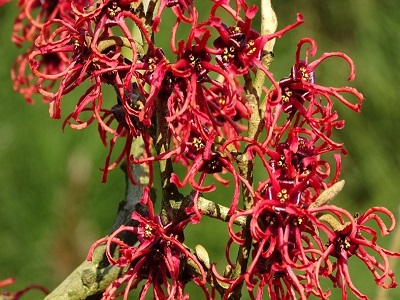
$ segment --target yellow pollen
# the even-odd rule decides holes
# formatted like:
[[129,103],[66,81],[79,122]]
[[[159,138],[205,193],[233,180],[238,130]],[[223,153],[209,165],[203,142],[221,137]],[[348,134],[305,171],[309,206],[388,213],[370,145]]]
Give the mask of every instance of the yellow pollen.
[[194,55],[190,54],[188,57],[191,64],[194,65],[196,63],[196,59],[195,59]]
[[121,11],[121,10],[120,6],[119,8],[116,2],[113,2],[111,7],[107,8],[108,13],[111,18],[114,18],[117,14],[117,13]]
[[278,166],[282,167],[286,167],[285,161],[285,157],[282,155],[280,158],[279,162],[278,160]]
[[298,226],[302,224],[303,220],[302,218],[298,217],[294,219],[293,220],[292,224],[295,226]]
[[305,67],[301,67],[299,70],[301,73],[302,78],[304,81],[308,81],[310,76]]
[[340,250],[346,250],[350,248],[351,246],[351,244],[349,240],[345,237],[346,238],[339,237],[338,240],[338,244],[339,244],[338,246]]
[[247,42],[246,47],[248,48],[247,53],[247,54],[251,55],[252,54],[256,51],[255,42],[253,40],[249,40],[251,41]]
[[275,222],[275,218],[270,216],[267,216],[266,218],[266,222],[270,224],[268,225],[273,225]]
[[225,47],[223,51],[222,60],[225,62],[229,62],[229,60],[234,58],[235,56],[235,48],[232,46],[228,47],[230,48]]
[[145,238],[149,238],[152,237],[152,227],[150,225],[146,224],[145,226],[145,230],[143,234],[144,239]]
[[286,189],[282,189],[280,193],[279,191],[277,195],[279,197],[277,198],[281,201],[279,202],[285,202],[288,198],[289,197],[287,193],[287,190]]
[[289,90],[285,92],[282,96],[283,103],[284,102],[289,102],[290,98],[292,95],[293,94],[292,91]]
[[197,138],[194,138],[192,143],[194,147],[196,150],[197,151],[202,150],[200,149],[204,148],[204,144],[201,139]]

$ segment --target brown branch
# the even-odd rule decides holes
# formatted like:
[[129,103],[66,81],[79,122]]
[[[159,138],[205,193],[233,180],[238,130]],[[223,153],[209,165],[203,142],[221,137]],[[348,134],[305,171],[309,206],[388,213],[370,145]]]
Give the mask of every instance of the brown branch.
[[[162,206],[161,215],[163,223],[166,224],[169,222],[178,223],[183,219],[187,217],[182,215],[181,203],[184,198],[183,196],[179,191],[175,184],[171,183],[170,180],[173,170],[172,162],[170,158],[159,161],[160,174],[161,178],[162,198]],[[157,134],[155,143],[155,147],[157,154],[163,154],[170,150],[170,138],[169,125],[166,119],[168,112],[167,99],[168,95],[161,94],[157,99],[156,120]]]
[[[225,222],[228,222],[230,218],[229,212],[229,208],[228,208],[217,203],[213,201],[206,199],[202,197],[198,197],[198,208],[200,212],[201,210],[202,215],[221,220]],[[234,224],[239,226],[243,228],[246,224],[246,218],[244,217],[239,217],[235,219]]]
[[[252,111],[248,126],[248,131],[247,136],[252,139],[257,140],[264,126],[263,109],[260,105],[260,98],[266,75],[263,70],[258,70],[253,82],[249,76],[245,76],[247,94],[246,99]],[[239,246],[238,254],[235,266],[231,274],[230,278],[235,279],[242,275],[246,271],[252,244],[252,238],[250,232],[250,218],[247,218],[246,225],[242,231],[242,237],[245,241],[244,244]],[[262,0],[261,5],[261,34],[271,34],[276,30],[277,22],[275,14],[270,1],[266,1]],[[254,163],[244,154],[236,157],[240,174],[242,177],[246,178],[251,186],[253,183],[253,175]],[[243,207],[246,211],[253,206],[253,199],[246,186],[242,185]],[[267,70],[273,58],[272,54],[273,42],[269,42],[266,50],[268,54],[264,57],[262,62]],[[243,283],[237,285],[229,296],[229,299],[240,299]]]
[[120,268],[116,266],[111,266],[104,262],[105,245],[101,245],[95,251],[92,261],[85,261],[68,276],[58,287],[45,297],[45,300],[83,300],[90,296],[95,295],[105,290],[112,282],[123,274],[126,270]]
[[[252,241],[252,237],[250,233],[250,224],[251,218],[247,218],[245,226],[242,231],[242,237],[245,242],[241,245],[239,247],[238,253],[235,266],[231,273],[231,279],[235,279],[246,272]],[[238,167],[241,175],[248,180],[251,185],[253,181],[253,162],[248,160],[246,155],[242,154],[237,157]],[[246,211],[251,208],[254,202],[252,197],[246,187],[242,185],[243,201],[243,206]],[[241,299],[241,292],[243,283],[236,286],[231,294],[230,293],[229,299]]]

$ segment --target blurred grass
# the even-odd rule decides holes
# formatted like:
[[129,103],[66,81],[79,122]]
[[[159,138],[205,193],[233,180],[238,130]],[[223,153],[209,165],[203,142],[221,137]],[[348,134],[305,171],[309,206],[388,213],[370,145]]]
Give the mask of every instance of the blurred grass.
[[[13,62],[20,52],[10,41],[13,20],[18,13],[14,2],[0,8],[0,36],[1,78],[0,99],[2,106],[0,113],[0,279],[11,276],[17,276],[16,288],[36,283],[52,288],[85,258],[88,248],[94,240],[106,234],[113,220],[117,205],[124,195],[124,176],[119,170],[111,171],[107,184],[101,185],[101,170],[108,150],[101,145],[95,127],[78,132],[68,129],[61,131],[61,121],[53,121],[48,117],[47,106],[38,102],[32,106],[27,105],[21,96],[13,91],[9,73]],[[346,185],[336,204],[345,207],[353,213],[362,212],[369,206],[385,206],[397,213],[399,191],[398,186],[400,156],[398,152],[399,147],[400,111],[397,86],[400,80],[400,57],[399,52],[400,39],[398,15],[399,4],[397,0],[379,1],[375,0],[327,1],[310,0],[306,1],[286,0],[276,2],[275,6],[280,28],[295,21],[297,11],[304,14],[305,24],[278,40],[275,47],[275,60],[271,68],[277,78],[287,76],[294,61],[294,54],[298,40],[304,36],[316,39],[319,49],[317,57],[324,52],[339,51],[345,52],[354,60],[357,70],[356,80],[352,83],[345,82],[349,72],[346,64],[336,59],[324,62],[318,70],[317,77],[318,82],[337,86],[349,84],[359,89],[366,97],[361,114],[355,114],[339,103],[335,106],[346,122],[346,127],[335,136],[344,142],[349,153],[343,160],[342,178],[346,180]],[[223,264],[223,244],[227,239],[226,230],[216,221],[203,219],[201,225],[189,227],[186,234],[190,247],[199,239],[207,246],[212,260]],[[363,268],[353,275],[356,285],[373,299],[376,289],[368,272]],[[399,288],[389,292],[390,299],[398,299],[400,294]],[[357,271],[361,266],[355,262],[350,268]],[[389,246],[390,237],[381,244]],[[340,294],[336,294],[330,299],[340,299]],[[400,266],[395,271],[400,272]]]

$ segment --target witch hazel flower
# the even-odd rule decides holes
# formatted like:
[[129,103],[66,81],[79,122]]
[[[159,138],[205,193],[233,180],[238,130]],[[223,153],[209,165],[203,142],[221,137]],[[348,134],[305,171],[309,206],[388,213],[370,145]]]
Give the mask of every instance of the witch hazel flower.
[[[330,205],[308,210],[314,215],[318,214],[319,218],[311,217],[314,225],[324,232],[328,238],[325,249],[315,265],[315,272],[329,278],[332,282],[334,286],[342,289],[342,298],[347,300],[348,294],[347,288],[359,299],[370,299],[353,284],[351,277],[348,263],[350,258],[354,256],[361,260],[372,274],[376,284],[386,289],[397,287],[394,274],[389,265],[388,257],[400,257],[400,253],[390,251],[382,247],[377,244],[378,235],[377,228],[382,236],[388,235],[394,228],[395,223],[393,213],[383,207],[373,207],[369,209],[364,213],[360,215],[351,216],[345,209]],[[385,223],[382,216],[389,218],[390,222],[389,228]],[[327,271],[323,266],[327,264],[332,265],[332,270]],[[317,277],[317,288],[321,291],[321,285]],[[373,220],[375,222],[374,226],[369,225]]]
[[[18,6],[20,7],[21,11],[15,20],[12,40],[19,48],[27,43],[33,43],[40,34],[41,29],[48,20],[59,19],[73,21],[74,17],[71,7],[71,1],[67,1],[63,0],[54,2],[48,1],[25,0],[19,2]],[[19,55],[13,66],[11,75],[13,82],[13,86],[15,90],[23,95],[28,103],[33,103],[33,95],[37,94],[40,90],[44,90],[48,91],[52,90],[55,84],[54,82],[46,83],[43,78],[39,78],[31,74],[29,66],[29,54],[37,48],[33,45],[24,53]],[[39,61],[40,67],[43,71],[49,74],[57,73],[68,65],[68,58],[62,53],[43,55]],[[79,6],[84,4],[76,0],[75,5]],[[43,100],[49,103],[50,98],[44,97]]]
[[[232,183],[234,188],[231,205],[229,211],[231,215],[235,210],[239,201],[241,183],[250,190],[252,189],[247,180],[240,175],[237,171],[234,164],[235,159],[227,149],[217,142],[218,138],[218,132],[204,127],[196,122],[187,120],[185,123],[173,126],[174,140],[173,138],[174,146],[171,150],[157,155],[139,159],[131,157],[132,164],[149,163],[161,160],[171,159],[174,163],[178,163],[187,168],[183,180],[176,174],[172,172],[169,181],[179,188],[183,187],[190,184],[195,192],[192,201],[194,202],[193,209],[195,216],[192,216],[192,220],[199,220],[201,216],[197,208],[197,199],[201,193],[206,193],[214,191],[216,187],[215,183],[205,185],[206,178],[210,175],[219,183],[226,186]],[[233,178],[232,182],[224,178],[224,173],[229,173]]]
[[[235,210],[239,201],[240,191],[240,184],[242,184],[250,189],[251,188],[247,180],[240,175],[236,170],[234,164],[234,158],[227,152],[219,151],[218,147],[214,142],[216,136],[216,132],[210,132],[208,136],[191,134],[188,142],[182,145],[185,145],[184,152],[185,157],[193,162],[188,164],[185,178],[181,182],[177,175],[172,173],[170,180],[173,183],[179,188],[183,187],[189,182],[196,192],[195,196],[193,199],[194,205],[194,209],[198,217],[200,217],[200,215],[196,208],[197,208],[197,198],[200,194],[198,193],[211,192],[215,190],[215,184],[204,186],[204,182],[207,175],[211,174],[220,184],[227,186],[232,182],[225,179],[220,175],[227,172],[231,174],[233,178],[233,184],[234,190],[229,211],[231,215]],[[200,174],[200,178],[196,179],[198,174]]]
[[263,294],[268,291],[268,295],[274,295],[272,299],[306,299],[312,294],[321,298],[325,297],[328,293],[321,290],[316,291],[312,288],[316,281],[316,275],[312,268],[323,254],[324,246],[317,233],[314,225],[309,218],[309,212],[299,208],[296,204],[280,201],[283,199],[263,199],[255,197],[256,203],[251,209],[233,215],[229,223],[230,236],[236,243],[241,244],[245,242],[240,233],[233,232],[232,227],[236,219],[244,216],[251,217],[250,226],[250,232],[253,240],[252,261],[242,278],[230,284],[234,285],[241,281],[245,282],[252,299],[262,299]]
[[[277,32],[266,30],[263,23],[261,34],[254,27],[258,6],[249,4],[244,0],[215,0],[210,3],[209,15],[202,20],[193,0],[140,1],[136,0],[56,1],[25,0],[19,3],[23,9],[16,22],[14,39],[17,44],[34,41],[28,52],[17,59],[13,75],[17,88],[30,101],[38,91],[50,105],[50,116],[57,119],[62,117],[62,107],[68,96],[75,96],[74,110],[68,113],[63,125],[76,129],[83,129],[95,123],[101,140],[109,149],[104,168],[103,183],[107,178],[108,172],[124,161],[131,184],[138,185],[132,174],[131,165],[147,164],[150,179],[139,201],[149,212],[133,212],[129,221],[108,236],[96,242],[89,251],[88,260],[94,259],[94,250],[104,249],[105,258],[113,268],[120,268],[121,276],[105,289],[102,299],[128,298],[131,289],[140,289],[139,298],[153,297],[159,299],[188,299],[185,289],[188,282],[193,281],[203,292],[206,299],[214,299],[216,291],[225,299],[240,299],[243,284],[249,292],[251,299],[305,299],[312,297],[327,299],[331,292],[323,288],[323,278],[342,290],[343,299],[348,298],[348,289],[359,299],[367,299],[353,284],[348,267],[348,258],[359,257],[371,272],[377,284],[386,288],[396,287],[387,258],[400,256],[377,245],[377,227],[384,236],[394,228],[393,214],[385,208],[372,208],[362,215],[352,216],[346,210],[330,205],[323,198],[338,182],[341,170],[341,156],[347,153],[343,145],[332,138],[334,131],[342,129],[344,124],[334,106],[338,101],[358,113],[364,98],[355,88],[323,86],[318,77],[318,66],[327,59],[340,58],[350,67],[349,82],[355,78],[355,68],[351,58],[340,52],[325,53],[314,59],[317,49],[314,39],[306,38],[299,41],[293,65],[287,77],[277,81],[269,68],[273,55],[268,44],[303,23],[302,15],[298,13],[296,21]],[[219,275],[205,251],[205,259],[185,245],[184,230],[189,223],[197,224],[205,214],[226,221],[230,237],[226,250],[228,265],[223,276]],[[161,214],[156,215],[149,192],[153,185],[153,166],[159,162],[162,187]],[[157,46],[167,9],[173,14],[168,52]],[[234,187],[226,207],[206,198],[222,185]],[[145,143],[138,157],[132,145],[138,137]],[[115,91],[114,97],[106,98],[104,92],[108,87]],[[235,247],[240,249],[236,262],[230,257]],[[185,171],[179,175],[174,166],[182,166]],[[392,222],[388,227],[378,213]],[[262,18],[267,2],[262,1]],[[181,193],[188,186],[190,190],[186,196]],[[25,72],[29,62],[32,74]],[[254,174],[263,176],[256,183]],[[206,282],[210,284],[212,292],[207,291]],[[2,280],[0,286],[11,282]]]
[[[33,42],[39,34],[40,30],[47,21],[54,19],[60,19],[67,20],[72,22],[74,19],[74,15],[71,6],[71,1],[61,0],[53,2],[49,1],[27,0],[23,0],[18,2],[18,6],[22,9],[15,21],[12,38],[13,42],[19,46],[26,42]],[[74,2],[74,6],[81,7],[88,5],[92,1],[85,1],[79,0]]]
[[[375,278],[376,284],[385,288],[393,288],[397,286],[393,272],[390,268],[388,257],[400,257],[400,253],[393,252],[383,248],[377,244],[379,230],[382,236],[389,234],[394,228],[394,216],[388,209],[381,207],[374,207],[369,209],[362,215],[357,214],[353,217],[350,213],[343,209],[332,205],[301,207],[288,201],[290,197],[285,197],[284,192],[274,194],[271,198],[255,198],[256,202],[251,209],[234,214],[229,222],[229,230],[232,241],[241,245],[246,241],[242,236],[242,231],[234,232],[233,225],[237,219],[243,217],[251,217],[250,226],[250,231],[253,242],[252,262],[248,268],[245,275],[229,282],[233,286],[244,281],[253,299],[261,299],[266,286],[269,295],[273,295],[278,299],[307,299],[311,295],[325,300],[330,294],[329,290],[324,291],[321,282],[325,277],[331,280],[334,287],[342,288],[342,299],[348,299],[348,289],[359,299],[370,299],[360,291],[352,282],[349,267],[349,259],[354,256],[360,259]],[[386,225],[382,217],[389,217],[390,225]],[[376,222],[375,226],[369,225],[372,221]],[[232,243],[228,244],[227,254]]]
[[[272,73],[268,71],[261,62],[262,57],[267,53],[263,49],[266,44],[275,38],[281,37],[287,32],[303,23],[302,15],[298,13],[296,22],[273,34],[262,35],[253,29],[252,22],[256,14],[258,9],[256,5],[249,7],[245,1],[236,1],[236,9],[233,9],[229,4],[218,0],[211,10],[209,21],[211,26],[215,28],[220,36],[214,42],[216,60],[221,67],[236,75],[248,75],[249,69],[255,73],[258,69],[265,73],[271,82],[275,84]],[[221,22],[220,18],[216,16],[221,9],[230,14],[235,21],[234,25],[229,26]],[[244,19],[240,16],[243,9]]]
[[[49,111],[52,118],[61,118],[61,110],[62,102],[66,95],[76,91],[79,86],[87,87],[86,91],[79,97],[73,112],[68,115],[63,125],[67,124],[74,129],[83,129],[95,122],[99,124],[98,128],[99,134],[104,144],[109,146],[110,151],[104,169],[103,181],[105,181],[109,170],[114,168],[124,158],[129,164],[130,145],[133,138],[139,136],[143,126],[136,121],[139,115],[139,111],[134,94],[143,92],[141,74],[136,72],[136,68],[141,68],[145,67],[139,59],[139,51],[143,51],[142,46],[133,37],[127,23],[131,22],[135,23],[142,33],[142,42],[146,42],[149,50],[154,52],[153,45],[141,19],[133,13],[129,2],[122,1],[98,1],[93,5],[84,7],[77,2],[71,5],[70,12],[74,18],[63,18],[50,20],[41,27],[39,36],[36,40],[34,49],[29,56],[30,67],[38,80],[38,89],[50,103]],[[118,139],[125,138],[125,146],[122,152],[115,161],[111,161],[111,153]],[[103,92],[104,86],[113,86],[116,92],[116,100],[111,101],[103,98]],[[130,49],[130,55],[122,54],[122,48]],[[132,84],[132,76],[137,76],[137,85]],[[114,31],[121,31],[122,35],[114,35]],[[147,136],[149,131],[143,130],[143,135]],[[112,137],[108,140],[110,133]]]
[[[144,299],[151,288],[154,297],[158,299],[185,299],[189,297],[183,293],[186,282],[193,281],[201,287],[207,299],[211,298],[204,286],[206,279],[206,275],[198,258],[183,244],[184,240],[183,230],[190,219],[177,224],[163,224],[160,216],[154,214],[153,206],[149,194],[149,190],[146,186],[140,203],[148,207],[148,213],[145,217],[135,211],[132,215],[133,226],[123,225],[109,236],[99,240],[92,247],[88,255],[88,260],[91,260],[94,250],[101,244],[106,244],[106,255],[110,264],[123,268],[127,268],[127,271],[104,291],[102,299],[113,299],[122,295],[124,300],[128,298],[129,291],[143,282],[143,287],[140,293],[140,299]],[[134,235],[137,239],[137,243],[132,245],[121,238],[125,234]],[[117,245],[117,255],[113,252]],[[119,290],[123,285],[123,291]]]
[[[125,97],[123,90],[123,81],[128,71],[133,73],[133,67],[137,60],[137,47],[125,22],[130,19],[142,27],[141,21],[133,14],[128,11],[122,11],[115,8],[115,13],[107,10],[112,3],[105,2],[95,9],[81,12],[75,7],[74,12],[78,19],[75,24],[60,20],[54,20],[47,23],[41,30],[41,34],[35,43],[37,50],[30,55],[30,62],[32,70],[39,78],[43,78],[50,81],[61,80],[57,91],[53,93],[42,91],[44,95],[52,98],[50,113],[53,118],[60,118],[61,104],[62,97],[74,90],[84,82],[90,79],[94,84],[81,96],[74,112],[70,117],[77,122],[77,128],[87,127],[93,120],[97,120],[107,131],[114,132],[106,127],[99,114],[103,107],[102,92],[101,88],[103,84],[115,86],[121,99]],[[70,62],[67,68],[56,74],[45,74],[39,68],[39,59],[44,55],[52,53],[65,53],[69,57]],[[126,47],[132,49],[132,57],[128,62],[121,54],[121,47]],[[79,117],[82,112],[91,110],[94,114],[86,121],[81,121]],[[125,36],[117,37],[112,35],[112,29],[120,28]]]
[[161,21],[161,17],[163,13],[166,8],[170,8],[174,13],[176,17],[176,26],[181,22],[186,22],[184,23],[192,24],[197,17],[197,11],[194,5],[194,0],[161,0],[159,6],[157,13],[154,18],[152,28],[154,32],[159,32],[159,25]]
[[[309,56],[315,56],[317,49],[315,41],[306,37],[298,43],[295,59],[295,64],[292,68],[290,76],[279,81],[279,88],[272,91],[268,96],[265,118],[267,124],[277,129],[277,133],[274,133],[274,139],[279,140],[289,126],[298,127],[304,127],[309,126],[313,133],[319,137],[324,142],[338,150],[345,152],[341,144],[334,142],[330,137],[332,133],[333,129],[342,129],[344,126],[344,121],[338,119],[338,114],[333,109],[333,102],[332,97],[337,99],[344,104],[358,113],[364,98],[362,94],[352,87],[325,87],[317,84],[315,71],[319,64],[326,59],[335,57],[342,58],[350,67],[349,81],[353,80],[355,76],[355,68],[351,59],[345,54],[340,52],[324,53],[321,57],[310,63],[308,61]],[[311,46],[306,51],[306,56],[304,60],[300,58],[302,47],[308,44]],[[356,103],[352,103],[344,97],[344,93],[356,99]],[[279,115],[287,116],[283,124],[278,125]],[[266,145],[270,142],[272,131],[262,145]]]
[[288,139],[268,149],[263,148],[261,144],[253,142],[247,149],[248,156],[254,159],[256,154],[261,160],[262,165],[266,172],[266,179],[259,182],[255,189],[255,193],[261,198],[266,199],[275,199],[287,203],[295,204],[299,207],[306,208],[312,204],[318,197],[322,191],[334,184],[338,179],[341,167],[341,162],[340,153],[332,154],[333,161],[335,162],[335,171],[332,175],[332,168],[330,164],[323,156],[330,154],[331,149],[326,149],[316,136],[312,132],[300,130],[293,128],[288,133]]

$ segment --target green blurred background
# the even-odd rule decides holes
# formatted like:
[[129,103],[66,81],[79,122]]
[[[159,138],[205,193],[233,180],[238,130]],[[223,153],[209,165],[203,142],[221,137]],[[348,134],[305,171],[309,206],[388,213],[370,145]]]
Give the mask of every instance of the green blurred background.
[[[107,184],[101,184],[101,171],[107,152],[97,136],[96,127],[77,132],[67,128],[63,133],[61,127],[62,121],[54,121],[49,118],[47,105],[43,105],[40,100],[33,106],[27,105],[21,96],[13,91],[10,76],[10,70],[17,55],[23,52],[11,43],[12,24],[17,14],[16,3],[10,3],[0,8],[0,67],[0,100],[2,105],[0,118],[0,279],[12,276],[17,277],[16,290],[32,283],[42,284],[51,290],[86,257],[87,250],[95,240],[105,235],[113,222],[118,202],[123,199],[125,186],[123,174],[118,170],[111,172]],[[294,54],[298,40],[303,37],[315,38],[319,47],[318,56],[324,52],[341,51],[353,58],[357,68],[357,78],[351,85],[359,89],[366,97],[361,114],[355,114],[339,103],[336,107],[347,126],[335,136],[344,142],[349,153],[343,160],[342,178],[346,180],[345,188],[335,204],[349,209],[352,213],[362,212],[369,206],[386,206],[398,215],[399,178],[400,112],[397,92],[400,82],[400,23],[398,19],[400,4],[397,0],[357,0],[349,1],[287,0],[274,2],[280,28],[295,21],[297,11],[304,14],[305,24],[276,41],[275,52],[276,58],[271,68],[277,78],[287,76],[294,61]],[[203,219],[202,225],[188,228],[187,236],[189,245],[193,247],[198,239],[209,249],[212,260],[223,264],[223,253],[227,236],[223,225],[216,221]],[[339,86],[347,84],[348,69],[345,63],[334,59],[325,62],[318,70],[317,77],[318,82]],[[377,291],[367,270],[360,264],[355,263],[350,266],[355,282],[361,290],[375,300]],[[400,294],[399,288],[387,292],[388,299],[398,299]],[[390,247],[391,240],[390,236],[382,241],[382,245]],[[334,293],[331,299],[340,299],[340,293]],[[400,265],[393,268],[400,274]],[[256,29],[260,23],[255,20]],[[65,108],[64,117],[69,112]]]

